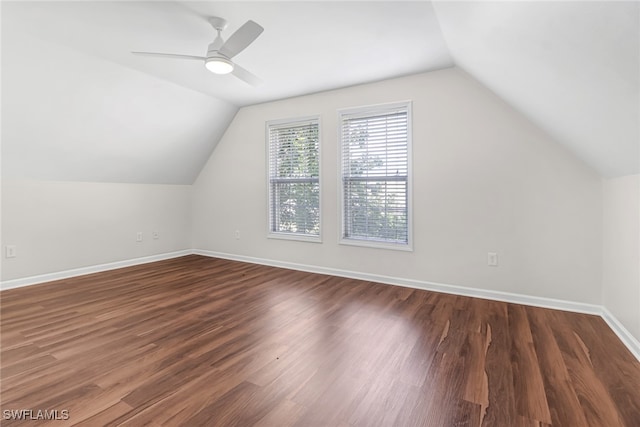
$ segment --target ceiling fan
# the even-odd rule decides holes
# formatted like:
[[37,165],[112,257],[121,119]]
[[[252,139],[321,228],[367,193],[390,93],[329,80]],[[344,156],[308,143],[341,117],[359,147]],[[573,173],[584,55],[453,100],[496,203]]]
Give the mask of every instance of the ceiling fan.
[[255,86],[260,84],[261,80],[256,76],[230,60],[242,51],[252,43],[264,30],[260,25],[250,19],[234,33],[230,36],[226,42],[221,38],[221,32],[227,27],[227,20],[217,17],[211,17],[207,20],[217,32],[217,36],[213,42],[209,44],[206,56],[198,56],[168,53],[144,52],[135,51],[131,53],[136,55],[169,58],[195,60],[203,61],[206,68],[210,71],[216,74],[226,74],[230,73],[249,84]]

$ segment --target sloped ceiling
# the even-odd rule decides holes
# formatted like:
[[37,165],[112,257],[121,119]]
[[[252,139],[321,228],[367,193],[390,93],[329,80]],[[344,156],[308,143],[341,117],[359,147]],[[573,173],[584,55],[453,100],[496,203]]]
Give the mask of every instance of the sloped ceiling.
[[608,177],[640,173],[640,2],[588,1],[479,2],[435,2],[434,6],[445,38],[455,63],[468,72],[589,164]]
[[[117,2],[2,2],[2,177],[90,181],[191,184],[240,106],[459,65],[607,177],[639,172],[638,2],[401,2],[397,1],[345,2]],[[215,34],[205,17],[221,16],[229,21],[226,38],[249,18],[259,22],[266,31],[234,60],[263,79],[264,85],[254,88],[230,76],[213,76],[198,62],[136,57],[129,52],[139,50],[202,55]]]
[[[240,106],[453,66],[429,2],[157,2],[2,2],[3,176],[65,180],[191,184]],[[205,18],[218,15],[228,20],[227,37],[251,18],[266,28],[256,42],[233,59],[265,80],[262,86],[252,87],[230,75],[214,76],[199,62],[137,57],[129,52],[139,50],[203,55],[216,33]]]

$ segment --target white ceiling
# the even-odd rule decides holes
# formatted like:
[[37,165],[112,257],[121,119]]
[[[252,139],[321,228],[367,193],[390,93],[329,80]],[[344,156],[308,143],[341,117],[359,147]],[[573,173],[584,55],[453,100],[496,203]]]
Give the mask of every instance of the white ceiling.
[[640,172],[640,2],[554,1],[516,2],[481,2],[438,2],[434,4],[443,33],[456,64],[467,71],[557,140],[565,145],[604,176],[619,176]]
[[[638,3],[582,2],[433,2],[422,1],[318,2],[121,2],[2,2],[2,176],[68,180],[187,184],[193,181],[240,106],[459,65],[607,177],[639,172],[638,84]],[[234,60],[263,79],[264,85],[254,88],[231,76],[213,76],[198,62],[133,56],[133,50],[203,55],[215,34],[205,17],[219,15],[229,20],[225,38],[250,18],[264,26],[265,32]]]
[[[3,104],[3,175],[68,180],[192,183],[239,106],[453,66],[429,2],[156,2],[2,2]],[[200,62],[133,56],[130,51],[151,51],[203,55],[216,34],[205,18],[219,15],[230,22],[222,37],[228,37],[250,18],[264,26],[264,34],[233,60],[262,78],[265,84],[254,88],[230,75],[214,76]]]

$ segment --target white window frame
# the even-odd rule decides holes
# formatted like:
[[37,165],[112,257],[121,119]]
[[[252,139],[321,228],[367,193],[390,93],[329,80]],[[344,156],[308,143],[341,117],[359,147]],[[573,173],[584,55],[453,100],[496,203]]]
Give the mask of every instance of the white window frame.
[[[406,251],[413,251],[413,203],[412,198],[413,190],[412,179],[413,175],[412,170],[412,100],[403,101],[342,109],[338,110],[338,161],[339,209],[340,226],[338,239],[340,244],[365,247]],[[345,193],[343,175],[343,119],[347,116],[372,116],[400,109],[406,109],[407,113],[407,243],[388,242],[381,240],[349,238],[345,236]]]
[[[322,242],[323,219],[322,210],[322,201],[323,197],[321,173],[322,168],[321,164],[322,154],[322,126],[320,114],[294,118],[272,120],[265,122],[266,156],[266,170],[267,204],[266,208],[267,212],[267,238],[290,240],[319,243]],[[270,137],[270,129],[274,127],[285,127],[289,126],[293,127],[301,125],[306,123],[316,123],[318,127],[318,175],[319,197],[319,233],[316,235],[297,233],[272,231],[271,227],[272,223],[271,178],[271,168]]]

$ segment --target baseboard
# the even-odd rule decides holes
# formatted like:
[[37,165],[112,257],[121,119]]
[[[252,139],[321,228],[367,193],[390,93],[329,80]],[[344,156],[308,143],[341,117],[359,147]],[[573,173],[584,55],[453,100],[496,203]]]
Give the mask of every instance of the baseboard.
[[284,268],[296,270],[356,279],[445,293],[500,301],[533,306],[582,313],[600,315],[602,311],[602,307],[598,305],[583,303],[497,291],[487,290],[475,288],[410,279],[388,276],[302,264],[252,257],[195,249],[192,253],[200,255]]
[[302,271],[401,286],[425,290],[519,304],[601,316],[632,354],[640,361],[640,343],[618,320],[607,308],[599,305],[575,302],[543,297],[465,287],[461,286],[388,276],[303,264],[246,256],[225,253],[205,250],[197,249],[178,251],[74,269],[0,282],[0,290],[4,290],[110,270],[164,260],[192,254]]
[[630,332],[604,307],[600,305],[591,304],[504,292],[465,287],[461,286],[394,277],[377,275],[352,271],[252,257],[197,249],[191,253],[199,255],[264,265],[289,269],[356,279],[445,293],[499,301],[518,304],[600,316],[610,327],[635,357],[640,361],[640,345]]
[[603,319],[637,359],[640,361],[640,343],[622,324],[606,307],[602,307],[602,311],[601,316]]
[[0,290],[5,290],[57,280],[110,270],[153,262],[174,258],[194,253],[190,250],[182,250],[173,252],[143,257],[120,261],[90,266],[51,273],[4,281],[0,282]]

